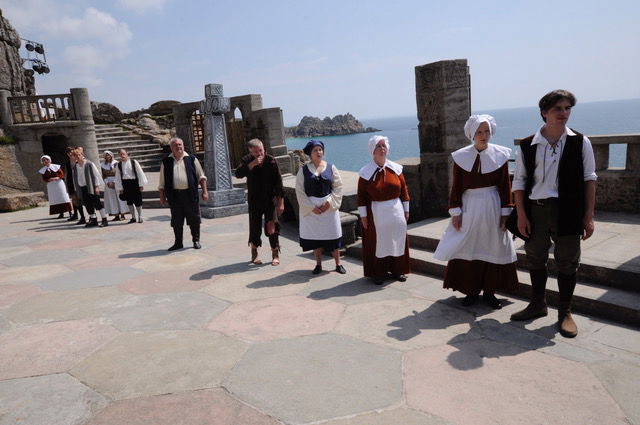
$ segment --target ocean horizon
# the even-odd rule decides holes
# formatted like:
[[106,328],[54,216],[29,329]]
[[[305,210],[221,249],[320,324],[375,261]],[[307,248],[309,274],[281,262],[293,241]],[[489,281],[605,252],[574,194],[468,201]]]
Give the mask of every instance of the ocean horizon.
[[[310,139],[321,139],[325,145],[325,159],[334,164],[339,169],[350,171],[357,171],[371,159],[368,150],[368,139],[374,134],[380,134],[389,137],[390,143],[389,159],[394,160],[420,156],[418,130],[418,121],[416,116],[402,116],[398,117],[367,119],[360,119],[364,126],[377,128],[382,131],[371,133],[362,133],[349,135],[306,138],[286,138],[287,149],[302,149]],[[579,103],[573,109],[568,126],[586,135],[623,134],[640,133],[640,99],[621,100]],[[473,110],[474,114],[486,113],[495,117],[497,124],[496,134],[491,138],[491,142],[513,149],[512,158],[515,154],[514,139],[526,137],[536,132],[543,123],[537,107],[514,108],[487,110]],[[611,145],[609,167],[625,167],[626,145]],[[459,133],[464,137],[462,127]]]

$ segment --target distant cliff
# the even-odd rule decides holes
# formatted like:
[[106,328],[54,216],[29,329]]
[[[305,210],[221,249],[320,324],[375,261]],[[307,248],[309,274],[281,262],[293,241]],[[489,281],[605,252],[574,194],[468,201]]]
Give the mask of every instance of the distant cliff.
[[380,131],[371,127],[365,128],[362,123],[349,113],[342,115],[337,115],[333,118],[327,117],[321,120],[319,117],[304,116],[298,125],[294,127],[290,127],[286,128],[286,137],[299,137],[304,138],[309,137],[332,136],[344,135]]

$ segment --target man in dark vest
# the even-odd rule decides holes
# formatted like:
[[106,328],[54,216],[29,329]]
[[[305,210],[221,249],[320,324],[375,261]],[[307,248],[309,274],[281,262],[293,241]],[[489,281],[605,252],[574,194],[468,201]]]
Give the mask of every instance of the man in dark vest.
[[570,311],[572,298],[576,283],[576,273],[580,258],[580,239],[587,240],[594,232],[594,210],[596,185],[595,162],[592,146],[588,138],[566,126],[576,100],[573,94],[564,90],[555,90],[543,96],[539,103],[540,112],[545,125],[534,135],[523,139],[516,155],[516,167],[513,184],[518,220],[518,231],[528,239],[525,243],[525,251],[530,264],[530,274],[532,289],[531,301],[525,309],[512,315],[511,320],[521,321],[546,316],[547,310],[545,295],[548,253],[552,240],[554,244],[554,256],[557,267],[559,294],[558,327],[561,334],[566,337],[576,337],[577,328]]
[[207,179],[197,157],[188,155],[184,150],[183,140],[174,137],[170,142],[171,154],[162,161],[159,176],[160,205],[165,206],[168,201],[171,213],[171,225],[174,231],[175,243],[167,250],[172,251],[183,248],[183,227],[185,218],[191,232],[194,249],[200,249],[200,225],[201,221],[198,191],[198,184],[202,188],[202,200],[208,200],[208,192],[206,184]]

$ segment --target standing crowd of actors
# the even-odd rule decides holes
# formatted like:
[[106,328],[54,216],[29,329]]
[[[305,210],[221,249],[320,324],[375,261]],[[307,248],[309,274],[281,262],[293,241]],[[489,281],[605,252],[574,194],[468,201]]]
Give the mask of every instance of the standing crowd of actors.
[[[127,150],[123,148],[119,150],[120,161],[115,161],[112,151],[105,151],[99,167],[84,156],[83,147],[66,148],[67,161],[63,166],[51,163],[51,157],[47,155],[41,156],[42,167],[39,172],[46,183],[51,215],[58,214],[58,218],[63,218],[65,212],[69,212],[68,222],[78,220],[76,224],[88,227],[108,227],[108,216],[113,216],[112,221],[125,220],[125,214],[131,213],[132,217],[128,223],[142,223],[142,190],[148,181],[139,163],[129,159]],[[104,203],[100,195],[103,190]],[[101,220],[99,222],[96,214],[100,215]]]
[[[453,177],[449,201],[450,220],[433,257],[447,262],[443,286],[466,294],[461,303],[469,307],[481,298],[495,310],[503,307],[495,295],[497,291],[517,288],[516,255],[510,231],[525,240],[525,251],[530,264],[532,295],[528,307],[510,316],[513,321],[531,320],[548,314],[545,296],[549,248],[553,242],[560,298],[557,325],[562,336],[576,337],[577,327],[571,315],[571,305],[580,257],[580,241],[593,235],[596,173],[593,149],[588,138],[568,127],[567,123],[576,100],[573,94],[562,89],[546,93],[538,103],[543,124],[534,135],[523,139],[517,152],[514,180],[511,186],[508,163],[511,149],[488,142],[498,126],[491,115],[472,115],[463,128],[471,144],[452,153]],[[387,137],[377,135],[370,138],[368,145],[371,161],[359,170],[357,200],[362,234],[364,275],[380,286],[387,280],[405,281],[410,270],[407,225],[410,199],[402,165],[387,159],[391,144]],[[122,217],[125,206],[118,201],[123,199],[142,223],[140,191],[147,180],[137,162],[129,160],[125,150],[120,151],[121,163],[114,162],[110,152],[105,152],[102,174],[77,148],[70,151],[66,187],[59,182],[65,173],[45,155],[40,172],[48,183],[52,215],[72,210],[67,191],[73,199],[74,215],[85,207],[90,216],[87,225],[98,225],[94,211],[99,211],[105,226],[107,212]],[[324,160],[325,148],[323,141],[310,140],[303,150],[311,159],[296,174],[296,192],[299,209],[299,240],[302,251],[313,251],[316,262],[312,274],[322,273],[322,252],[332,253],[337,273],[347,273],[340,260],[342,233],[339,213],[342,197],[342,182],[338,168]],[[253,139],[248,142],[248,153],[234,171],[237,178],[247,178],[249,217],[249,244],[252,264],[262,264],[259,253],[262,231],[269,240],[272,266],[280,265],[279,216],[285,211],[282,178],[275,158],[266,153],[261,140]],[[161,205],[169,204],[175,240],[169,251],[183,248],[183,228],[185,220],[190,229],[194,248],[200,249],[200,214],[199,199],[208,200],[206,177],[197,158],[186,153],[182,139],[174,138],[170,144],[172,154],[162,161],[159,184]],[[103,177],[114,194],[105,197],[106,212],[98,196]]]

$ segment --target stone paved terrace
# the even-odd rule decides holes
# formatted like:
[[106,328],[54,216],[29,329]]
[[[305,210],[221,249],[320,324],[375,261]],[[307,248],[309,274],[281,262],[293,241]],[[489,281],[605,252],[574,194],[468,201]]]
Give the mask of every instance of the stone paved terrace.
[[[495,312],[480,304],[467,309],[460,306],[457,294],[441,289],[441,280],[412,274],[406,282],[377,287],[362,278],[360,262],[345,258],[346,276],[329,271],[312,277],[313,259],[300,253],[293,227],[284,226],[282,266],[248,266],[246,215],[204,221],[201,250],[166,251],[172,237],[166,210],[147,210],[145,224],[114,223],[107,228],[85,229],[48,217],[46,207],[0,215],[0,425],[89,424],[137,425],[272,424],[384,425],[500,424],[607,425],[640,424],[640,335],[639,331],[578,314],[579,336],[568,340],[555,333],[554,314],[527,324],[509,323],[509,315],[524,306],[523,300],[503,297],[505,308]],[[327,256],[325,269],[333,263]]]

